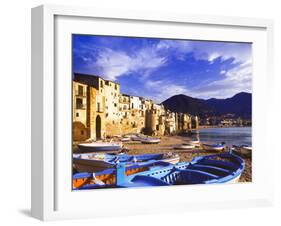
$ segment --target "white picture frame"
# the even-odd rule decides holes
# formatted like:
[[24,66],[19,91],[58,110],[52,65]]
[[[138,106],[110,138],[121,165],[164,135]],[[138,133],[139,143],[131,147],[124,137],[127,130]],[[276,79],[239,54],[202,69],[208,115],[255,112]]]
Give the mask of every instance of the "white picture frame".
[[[136,214],[153,213],[169,211],[185,211],[195,209],[203,209],[271,205],[273,201],[273,178],[265,175],[272,169],[273,149],[267,148],[270,141],[266,134],[268,128],[266,124],[271,102],[265,99],[270,96],[273,79],[273,24],[272,20],[245,18],[170,14],[166,13],[115,11],[79,7],[48,5],[44,5],[32,9],[32,187],[32,203],[31,210],[32,216],[42,220],[48,220]],[[206,30],[205,39],[212,40],[216,39],[242,41],[251,41],[256,45],[254,49],[253,104],[253,145],[256,149],[253,165],[253,183],[209,186],[199,185],[186,187],[182,186],[170,188],[163,187],[159,188],[115,189],[79,192],[71,192],[71,178],[63,177],[71,174],[71,166],[69,161],[71,157],[71,152],[69,140],[71,136],[70,109],[71,99],[67,99],[70,91],[71,74],[67,74],[71,70],[69,46],[69,34],[74,33],[94,33],[88,27],[95,27],[102,34],[137,35],[148,36],[152,34],[169,38],[169,29],[175,29],[174,37],[181,34],[178,27],[190,29],[189,37],[195,39],[203,38],[196,35],[196,29]],[[237,34],[231,37],[227,31],[231,29],[237,29]],[[130,29],[130,26],[140,26],[144,29]],[[261,148],[268,153],[261,158]],[[120,26],[120,30],[113,29],[116,22]],[[70,205],[80,201],[78,206]],[[212,32],[214,28],[221,32]],[[69,117],[62,118],[68,113]],[[219,33],[222,38],[217,38]]]

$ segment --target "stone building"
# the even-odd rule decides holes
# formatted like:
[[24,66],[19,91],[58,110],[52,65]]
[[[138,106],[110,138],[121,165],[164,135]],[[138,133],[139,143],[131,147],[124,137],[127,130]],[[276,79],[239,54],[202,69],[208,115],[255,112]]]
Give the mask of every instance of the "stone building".
[[72,115],[73,126],[72,130],[73,134],[73,139],[76,140],[83,140],[87,139],[90,135],[89,134],[89,130],[87,127],[87,85],[81,83],[75,82],[73,82],[73,88],[72,86],[73,92],[72,91],[73,102],[72,100],[73,106],[73,117]]
[[73,79],[73,141],[83,141],[89,139],[97,140],[118,135],[122,135],[130,133],[144,133],[150,135],[161,136],[190,130],[199,126],[197,116],[192,118],[192,116],[181,113],[176,113],[165,110],[164,106],[159,104],[155,104],[152,100],[148,100],[141,97],[123,94],[120,93],[120,84],[115,82],[103,79],[98,76],[81,74],[75,73]]

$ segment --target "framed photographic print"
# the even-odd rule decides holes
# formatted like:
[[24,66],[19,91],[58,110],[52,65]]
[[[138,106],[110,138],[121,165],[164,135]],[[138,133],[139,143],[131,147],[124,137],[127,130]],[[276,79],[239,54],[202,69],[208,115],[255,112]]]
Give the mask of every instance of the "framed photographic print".
[[32,9],[32,216],[43,220],[151,213],[201,209],[254,206],[272,204],[272,179],[266,175],[272,168],[272,150],[268,148],[267,125],[270,89],[272,81],[272,21],[259,19],[183,15],[106,11],[73,7],[45,5]]

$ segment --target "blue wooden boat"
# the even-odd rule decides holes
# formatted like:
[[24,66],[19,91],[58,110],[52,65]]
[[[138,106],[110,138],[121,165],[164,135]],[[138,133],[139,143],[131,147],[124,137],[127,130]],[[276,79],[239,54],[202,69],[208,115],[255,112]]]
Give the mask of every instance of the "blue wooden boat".
[[179,162],[180,158],[177,154],[170,153],[154,154],[130,155],[126,154],[120,154],[116,155],[112,154],[101,154],[87,153],[82,154],[73,154],[73,167],[79,172],[95,172],[102,171],[109,168],[114,168],[117,163],[123,163],[129,166],[135,164],[149,163],[149,161],[156,161],[154,160],[160,161],[169,162],[167,163],[175,164]]
[[148,171],[135,174],[128,177],[125,183],[120,185],[120,187],[131,187],[148,186],[171,185],[178,185],[201,184],[233,183],[238,182],[241,175],[245,168],[245,162],[238,156],[228,153],[221,153],[221,154],[202,156],[194,158],[191,162],[187,162],[179,163],[173,166],[169,166],[158,170]]
[[116,184],[123,184],[126,177],[140,172],[147,171],[152,171],[173,165],[169,163],[161,161],[153,160],[149,160],[151,161],[141,164],[136,164],[126,167],[125,163],[120,163],[113,168],[110,168],[99,172],[93,173],[83,172],[85,173],[75,173],[72,178],[73,186],[73,190],[82,189],[88,189],[101,188],[116,187]]
[[[146,166],[140,170],[141,166],[137,166],[125,167],[121,165],[109,173],[104,171],[97,174],[76,174],[72,177],[74,181],[83,178],[83,183],[80,182],[73,186],[77,189],[88,189],[112,187],[136,187],[159,186],[181,185],[200,184],[235,183],[233,182],[238,182],[241,175],[245,168],[245,162],[240,157],[230,153],[222,153],[220,154],[196,157],[190,162],[184,162],[173,165],[172,164],[166,165],[162,162],[154,162],[155,165]],[[110,175],[114,175],[114,179],[106,183],[102,180],[103,183],[98,183],[101,179],[101,175]],[[135,171],[129,171],[133,169],[138,169]]]

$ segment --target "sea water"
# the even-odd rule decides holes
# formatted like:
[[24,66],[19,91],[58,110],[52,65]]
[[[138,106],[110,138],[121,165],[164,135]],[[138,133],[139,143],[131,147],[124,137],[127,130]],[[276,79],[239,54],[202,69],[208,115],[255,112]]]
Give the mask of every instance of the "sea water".
[[250,127],[229,127],[227,128],[208,128],[200,129],[198,134],[193,135],[193,138],[199,138],[202,143],[206,142],[215,143],[225,142],[227,146],[238,145],[246,144],[247,145],[251,146],[252,144],[252,128]]

